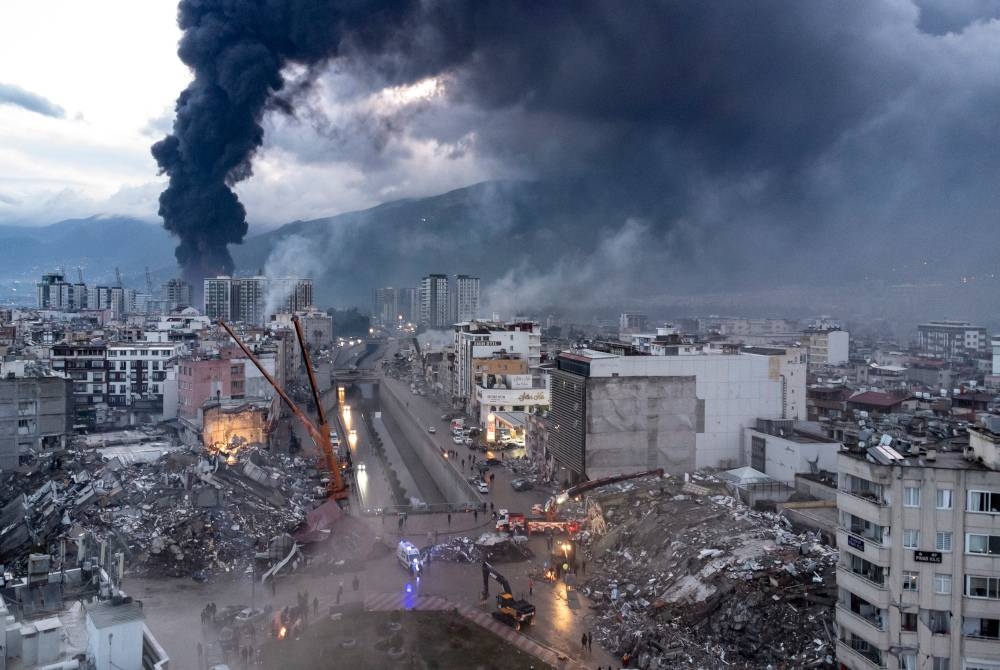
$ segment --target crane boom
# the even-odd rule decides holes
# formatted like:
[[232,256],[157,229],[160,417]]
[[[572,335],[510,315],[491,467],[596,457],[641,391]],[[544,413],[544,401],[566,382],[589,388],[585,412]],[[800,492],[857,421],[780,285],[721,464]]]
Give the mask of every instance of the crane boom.
[[[320,412],[322,429],[317,427],[287,394],[244,343],[224,320],[220,319],[218,323],[230,336],[275,390],[304,427],[324,457],[326,466],[330,475],[329,496],[335,500],[347,498],[347,491],[344,483],[339,461],[333,451],[326,422],[321,403],[317,401],[317,407]],[[311,384],[315,383],[309,366]],[[313,389],[316,398],[316,388],[314,384]]]

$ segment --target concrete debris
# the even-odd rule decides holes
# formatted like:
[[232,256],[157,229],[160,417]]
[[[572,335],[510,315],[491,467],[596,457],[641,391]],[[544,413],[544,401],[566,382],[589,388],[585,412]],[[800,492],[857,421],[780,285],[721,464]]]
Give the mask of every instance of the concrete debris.
[[[170,442],[164,435],[145,432],[138,436],[114,434],[105,442],[95,435],[78,439],[71,448],[25,473],[12,473],[0,478],[0,500],[9,501],[0,508],[0,563],[16,571],[25,569],[28,553],[42,549],[56,556],[76,551],[75,546],[85,541],[106,542],[111,552],[124,552],[128,575],[185,576],[241,575],[256,555],[268,556],[270,538],[298,529],[309,511],[324,499],[321,474],[312,462],[248,445],[233,462],[194,452]],[[128,437],[140,438],[131,449]],[[374,540],[358,538],[360,544]]]
[[519,535],[509,535],[505,533],[485,533],[475,540],[462,536],[453,538],[447,542],[430,546],[429,551],[433,561],[443,561],[461,563],[474,563],[486,560],[493,562],[510,562],[521,561],[531,558],[533,554],[527,545],[527,537]]
[[602,490],[590,498],[591,528],[602,527],[605,531],[585,533],[578,538],[590,556],[581,590],[592,599],[596,611],[595,638],[618,658],[628,653],[633,667],[682,669],[737,668],[834,668],[835,643],[834,624],[836,551],[811,532],[797,532],[783,516],[748,509],[726,493],[723,482],[708,473],[694,473],[686,482],[667,478],[653,482],[627,482]]

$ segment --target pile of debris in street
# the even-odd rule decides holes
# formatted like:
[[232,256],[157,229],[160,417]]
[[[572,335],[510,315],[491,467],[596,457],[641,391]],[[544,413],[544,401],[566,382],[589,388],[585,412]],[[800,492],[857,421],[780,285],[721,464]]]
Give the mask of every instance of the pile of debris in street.
[[112,438],[100,441],[106,447],[96,447],[79,438],[70,449],[21,473],[9,473],[0,482],[0,562],[17,571],[24,568],[29,552],[40,551],[58,556],[75,551],[74,547],[84,536],[106,544],[111,552],[123,552],[127,574],[206,578],[227,573],[239,574],[248,568],[256,554],[278,535],[294,531],[313,507],[325,497],[320,472],[307,460],[248,446],[235,458],[225,459],[190,450],[159,435],[148,439],[115,445]]
[[527,544],[527,537],[522,535],[513,536],[506,533],[484,533],[477,539],[461,536],[453,538],[446,542],[430,546],[431,560],[461,563],[476,563],[486,560],[492,562],[512,562],[530,559],[533,555]]
[[667,477],[611,485],[590,498],[589,529],[580,536],[591,557],[581,589],[591,598],[598,613],[594,638],[619,658],[627,654],[634,668],[834,668],[835,647],[834,610],[836,599],[835,566],[838,554],[811,532],[797,532],[783,516],[748,509],[731,496],[721,480],[702,472],[687,482]]

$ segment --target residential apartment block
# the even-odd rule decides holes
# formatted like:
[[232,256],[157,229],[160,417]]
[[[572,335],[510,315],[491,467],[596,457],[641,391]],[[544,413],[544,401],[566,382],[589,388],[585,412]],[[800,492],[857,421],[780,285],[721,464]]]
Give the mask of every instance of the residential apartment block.
[[963,452],[926,450],[898,452],[886,436],[875,446],[842,450],[838,456],[838,546],[841,552],[837,573],[839,595],[836,618],[838,633],[837,661],[842,667],[857,670],[880,668],[916,670],[1000,670],[1000,433],[1000,417],[991,417],[986,425],[970,429],[970,446]]
[[986,353],[990,343],[985,328],[967,322],[951,321],[933,321],[918,325],[918,347],[923,353],[948,359],[962,358],[966,356]]

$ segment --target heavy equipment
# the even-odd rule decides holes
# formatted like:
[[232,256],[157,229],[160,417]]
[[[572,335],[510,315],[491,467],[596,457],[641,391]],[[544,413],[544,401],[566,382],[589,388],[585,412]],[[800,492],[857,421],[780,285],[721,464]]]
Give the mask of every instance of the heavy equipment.
[[557,519],[560,505],[584,492],[607,485],[624,481],[650,476],[663,477],[665,471],[660,468],[640,472],[615,475],[598,479],[586,481],[568,488],[547,500],[544,509],[545,514],[548,519]]
[[489,596],[489,590],[488,586],[490,577],[496,580],[501,588],[501,592],[496,596],[497,608],[492,614],[498,620],[511,625],[518,630],[524,625],[530,625],[533,621],[535,614],[535,606],[523,599],[517,599],[513,596],[508,580],[489,563],[485,561],[482,564],[483,584],[484,582],[483,597],[484,602]]
[[324,464],[329,475],[328,494],[331,499],[339,501],[348,498],[348,493],[344,479],[341,464],[331,444],[329,425],[316,382],[311,361],[298,316],[293,316],[293,324],[304,361],[319,421],[319,427],[302,411],[225,321],[221,319],[217,322],[230,336],[275,390],[307,431],[324,459]]

